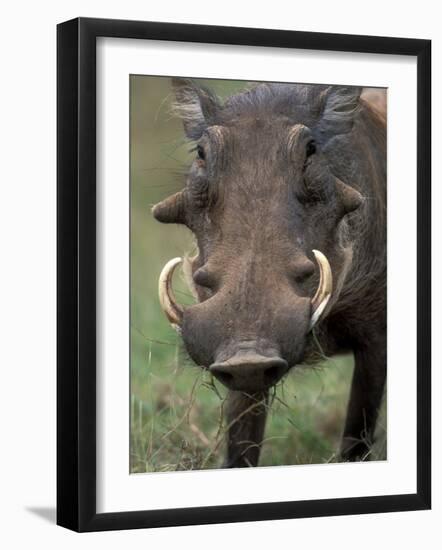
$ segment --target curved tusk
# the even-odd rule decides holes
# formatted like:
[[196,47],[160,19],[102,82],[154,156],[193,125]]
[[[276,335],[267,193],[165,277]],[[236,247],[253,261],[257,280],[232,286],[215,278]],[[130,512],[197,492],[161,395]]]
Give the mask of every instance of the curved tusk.
[[319,266],[320,272],[320,279],[318,288],[312,300],[312,313],[309,330],[310,330],[317,324],[329,301],[333,290],[333,279],[330,265],[325,255],[317,250],[313,250],[313,253]]
[[180,332],[182,323],[184,309],[177,302],[174,295],[172,287],[172,277],[177,266],[182,263],[182,258],[178,257],[168,261],[162,270],[159,279],[159,298],[161,307],[172,326],[177,332]]

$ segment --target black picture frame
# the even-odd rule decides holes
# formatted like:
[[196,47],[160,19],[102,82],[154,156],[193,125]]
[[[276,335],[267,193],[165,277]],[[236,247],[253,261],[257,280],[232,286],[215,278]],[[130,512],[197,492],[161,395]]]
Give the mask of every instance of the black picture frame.
[[[57,302],[58,330],[57,345],[57,524],[76,531],[92,531],[311,517],[430,509],[431,503],[431,344],[430,340],[431,216],[431,40],[349,35],[149,22],[80,18],[59,24],[57,30],[58,59],[57,64],[57,139],[58,179]],[[96,514],[96,200],[96,37],[107,37],[290,48],[413,56],[417,59],[417,344],[417,493],[368,497],[251,504]]]

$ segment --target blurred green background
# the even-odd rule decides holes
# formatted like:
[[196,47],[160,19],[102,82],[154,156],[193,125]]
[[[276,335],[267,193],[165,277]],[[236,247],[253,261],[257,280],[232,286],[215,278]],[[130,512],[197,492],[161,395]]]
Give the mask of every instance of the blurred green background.
[[[157,284],[160,271],[168,259],[194,252],[194,242],[188,229],[182,226],[160,224],[150,215],[152,205],[183,187],[185,170],[192,160],[191,146],[184,139],[181,122],[170,115],[171,85],[169,78],[132,75],[130,80],[131,164],[131,473],[220,467],[224,450],[224,428],[223,409],[225,389],[201,369],[194,366],[186,356],[179,338],[162,314],[157,295]],[[313,368],[294,368],[273,394],[261,456],[260,466],[334,462],[344,421],[353,365],[352,356],[339,356],[328,360]],[[240,81],[212,81],[200,79],[202,83],[214,89],[221,98],[244,88],[248,83]],[[374,459],[385,459],[385,414],[379,422],[379,440],[372,452]],[[181,303],[193,303],[183,280],[175,276],[175,292]]]

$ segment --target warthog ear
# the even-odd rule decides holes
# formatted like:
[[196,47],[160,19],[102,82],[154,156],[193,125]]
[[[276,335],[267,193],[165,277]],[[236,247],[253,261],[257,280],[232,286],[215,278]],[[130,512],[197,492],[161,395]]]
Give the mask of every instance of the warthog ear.
[[193,140],[198,140],[206,128],[210,125],[214,124],[216,120],[216,114],[219,107],[219,103],[214,93],[205,88],[197,86],[194,82],[188,79],[178,78],[172,78],[172,84],[174,89],[176,100],[173,111],[182,119],[187,137]]
[[170,223],[185,224],[185,201],[183,193],[181,191],[165,199],[161,202],[155,205],[152,210],[153,216],[159,221],[163,223]]
[[350,132],[353,126],[354,119],[359,107],[359,101],[362,90],[362,87],[331,86],[324,91],[321,95],[322,109],[322,114],[319,126],[321,133],[329,133],[335,135]]

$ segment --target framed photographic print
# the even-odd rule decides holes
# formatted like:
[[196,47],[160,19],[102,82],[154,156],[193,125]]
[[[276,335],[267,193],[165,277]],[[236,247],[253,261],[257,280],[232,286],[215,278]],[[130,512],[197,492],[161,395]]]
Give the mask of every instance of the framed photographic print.
[[58,25],[58,421],[57,524],[74,530],[90,531],[427,509],[431,506],[430,377],[430,42],[425,40],[79,18]]

